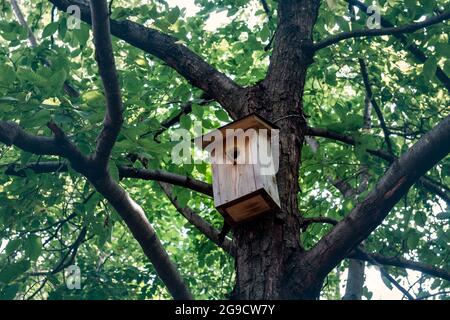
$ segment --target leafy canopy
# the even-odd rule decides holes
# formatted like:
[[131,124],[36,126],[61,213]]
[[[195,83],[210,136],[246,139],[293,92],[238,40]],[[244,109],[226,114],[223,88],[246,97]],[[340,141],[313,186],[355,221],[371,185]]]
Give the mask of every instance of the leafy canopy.
[[[55,157],[34,155],[1,145],[0,153],[0,297],[4,299],[37,297],[53,299],[87,298],[92,299],[145,299],[170,297],[150,264],[114,210],[75,171],[38,174],[28,170],[24,178],[4,174],[10,164],[16,164],[19,168],[35,162],[58,161]],[[424,65],[415,61],[393,37],[348,40],[319,51],[309,71],[304,97],[304,107],[311,126],[326,128],[353,136],[358,142],[356,148],[321,139],[319,151],[313,153],[308,145],[304,149],[299,183],[303,192],[299,195],[300,207],[306,216],[324,216],[339,219],[355,205],[355,200],[345,199],[330,183],[329,178],[345,179],[353,188],[359,186],[358,167],[367,166],[370,177],[368,191],[389,165],[363,152],[367,148],[385,148],[383,134],[375,115],[371,130],[362,131],[365,93],[357,58],[366,59],[375,99],[381,107],[392,134],[394,153],[400,154],[413,144],[421,134],[433,128],[448,110],[448,94],[434,76],[437,65],[450,75],[449,25],[440,25],[406,36],[430,57]],[[0,0],[0,119],[17,121],[29,133],[51,135],[45,124],[52,118],[85,153],[92,152],[102,124],[105,101],[95,62],[90,26],[82,22],[79,30],[68,30],[66,14],[55,11],[54,16],[48,1],[22,1],[28,24],[40,42],[36,49],[29,46],[26,29],[16,22],[8,0]],[[205,131],[218,127],[230,119],[217,103],[199,104],[203,94],[157,58],[114,38],[113,43],[122,89],[126,121],[113,152],[110,169],[117,180],[119,165],[141,166],[140,162],[132,162],[125,156],[131,152],[147,158],[151,169],[164,169],[211,183],[211,171],[205,164],[174,166],[170,160],[170,129],[154,140],[154,136],[161,128],[161,122],[176,115],[184,103],[192,101],[192,112],[181,117],[179,126],[190,130],[195,119],[201,121]],[[175,36],[219,70],[243,85],[253,84],[264,78],[271,50],[265,51],[276,27],[276,1],[268,1],[273,17],[269,20],[259,1],[235,0],[196,0],[199,11],[193,16],[165,1],[115,0],[112,9],[112,19],[131,19]],[[234,275],[233,260],[203,236],[175,210],[155,182],[124,179],[121,183],[144,209],[167,250],[197,298],[224,298],[232,288]],[[364,244],[368,250],[391,256],[402,256],[449,269],[448,255],[450,211],[445,204],[419,187],[415,186]],[[322,5],[314,34],[315,39],[322,39],[333,33],[364,28],[366,20],[362,14],[352,23],[344,1],[330,1]],[[407,23],[446,5],[446,0],[418,1],[380,1],[383,16],[397,25]],[[175,193],[182,206],[188,205],[218,229],[223,220],[214,209],[212,199],[176,186]],[[82,290],[68,290],[58,266],[68,261],[74,251],[76,263],[82,271]],[[339,284],[346,266],[345,262],[329,275],[323,297],[339,298]],[[327,225],[315,224],[300,236],[308,248],[330,229]],[[448,157],[428,174],[444,185],[450,184],[450,162]],[[230,20],[213,31],[205,31],[205,23],[224,11]],[[422,290],[449,288],[449,282],[424,277],[422,282],[429,284]],[[69,97],[62,88],[66,80],[82,94],[77,98]],[[405,280],[404,269],[392,269],[392,276]],[[76,244],[84,227],[87,232],[78,248]],[[46,278],[42,291],[36,291]],[[370,299],[371,294],[367,289],[364,294]]]

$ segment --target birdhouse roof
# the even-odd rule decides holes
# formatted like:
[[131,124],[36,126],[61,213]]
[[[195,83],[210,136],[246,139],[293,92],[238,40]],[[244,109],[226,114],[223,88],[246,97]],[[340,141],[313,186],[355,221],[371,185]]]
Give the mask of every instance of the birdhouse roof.
[[252,128],[257,130],[262,129],[269,129],[267,130],[275,129],[279,129],[279,127],[267,120],[262,117],[256,113],[253,113],[219,128],[208,133],[200,137],[197,137],[194,141],[196,145],[201,145],[202,149],[206,148],[211,142],[212,144],[211,137],[214,136],[219,130],[225,138],[226,136],[226,129],[240,129],[244,130]]

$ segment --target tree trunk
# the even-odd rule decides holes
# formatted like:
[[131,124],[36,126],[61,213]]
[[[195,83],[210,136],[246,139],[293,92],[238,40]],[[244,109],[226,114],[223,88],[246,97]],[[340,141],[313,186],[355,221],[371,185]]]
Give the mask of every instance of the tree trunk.
[[293,294],[285,284],[290,280],[286,271],[296,253],[303,251],[300,241],[300,215],[297,198],[300,189],[298,183],[301,152],[305,134],[306,120],[303,113],[302,98],[307,70],[312,61],[311,43],[312,28],[316,19],[320,1],[283,1],[279,3],[278,14],[279,24],[275,39],[274,50],[266,79],[254,86],[247,89],[242,102],[242,115],[256,112],[280,127],[280,147],[279,170],[277,174],[277,180],[281,206],[280,211],[234,229],[233,231],[236,242],[236,284],[232,297],[239,299],[250,299],[317,298],[318,292],[303,294]]
[[349,259],[349,264],[347,280],[346,289],[345,294],[342,299],[345,300],[361,300],[362,298],[364,282],[365,268],[365,262],[358,260],[353,259]]

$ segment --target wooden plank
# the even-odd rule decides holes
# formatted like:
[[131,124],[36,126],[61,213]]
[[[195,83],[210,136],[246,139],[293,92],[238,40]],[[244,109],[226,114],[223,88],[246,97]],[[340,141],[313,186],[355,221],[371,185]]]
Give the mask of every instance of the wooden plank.
[[[263,166],[259,158],[259,154],[255,156],[259,159],[258,160],[254,166],[255,183],[257,189],[261,188],[265,189],[268,194],[276,204],[280,207],[280,203],[278,190],[277,186],[276,175],[274,174],[262,174]],[[265,149],[269,155],[273,156],[272,148],[271,147],[270,141],[271,140],[267,141],[267,145],[261,145],[260,139],[257,139],[258,148],[258,152],[260,152],[260,147]],[[273,160],[271,164],[273,170]],[[267,169],[267,164],[263,167]],[[270,139],[270,137],[267,138]]]
[[[213,188],[215,196],[215,205],[219,206],[235,200],[239,198],[247,195],[257,190],[255,182],[254,170],[252,164],[240,164],[239,162],[232,164],[234,160],[233,158],[234,150],[238,150],[240,158],[236,159],[238,161],[243,158],[248,163],[252,158],[250,149],[252,142],[256,140],[256,131],[254,134],[248,137],[248,139],[238,139],[235,141],[235,145],[229,145],[229,148],[221,155],[216,155],[222,160],[223,164],[213,164]],[[228,160],[230,164],[224,163]]]
[[262,213],[267,212],[271,208],[261,195],[256,195],[256,196],[249,198],[242,202],[240,202],[225,209],[232,219],[237,223],[247,220]]
[[201,145],[203,149],[208,145],[213,142],[211,137],[215,136],[219,130],[223,136],[223,140],[225,140],[226,134],[226,129],[241,129],[246,130],[252,128],[256,130],[263,129],[268,129],[270,134],[270,129],[279,129],[276,125],[266,120],[257,114],[253,113],[245,117],[230,123],[224,126],[202,136],[194,139],[194,143],[197,145]]
[[232,227],[258,218],[265,215],[273,213],[279,210],[279,207],[267,193],[265,189],[259,189],[251,194],[217,208],[224,218]]

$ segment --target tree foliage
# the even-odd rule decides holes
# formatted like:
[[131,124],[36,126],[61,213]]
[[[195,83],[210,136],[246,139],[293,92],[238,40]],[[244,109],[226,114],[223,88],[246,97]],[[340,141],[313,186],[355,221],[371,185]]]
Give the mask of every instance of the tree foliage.
[[[362,130],[367,99],[372,98],[382,111],[389,134],[393,157],[399,157],[449,114],[449,92],[435,74],[438,68],[450,76],[450,29],[448,23],[440,23],[404,36],[408,44],[413,44],[427,56],[426,62],[420,61],[394,36],[352,38],[318,50],[308,71],[303,96],[303,109],[310,127],[323,128],[354,139],[354,146],[333,140],[316,137],[317,151],[308,143],[303,147],[299,178],[300,192],[297,196],[302,218],[325,217],[341,221],[373,188],[392,162],[369,153],[366,149],[388,151],[384,129],[373,110],[371,128]],[[118,213],[93,186],[61,156],[35,154],[2,144],[0,150],[0,296],[4,299],[18,298],[71,299],[151,299],[172,297]],[[157,182],[124,176],[120,168],[161,170],[211,183],[211,170],[206,164],[176,165],[171,162],[171,130],[181,127],[193,131],[193,121],[201,121],[204,132],[216,128],[232,119],[221,104],[193,85],[165,61],[114,36],[112,42],[124,109],[124,121],[108,165],[109,173],[144,210],[168,254],[196,298],[215,299],[227,298],[235,283],[234,259],[183,217]],[[0,0],[0,120],[13,121],[31,135],[53,136],[47,122],[56,123],[84,155],[94,153],[103,125],[106,99],[95,56],[91,26],[81,21],[81,29],[67,29],[68,14],[58,10],[48,1],[20,1],[28,26],[39,42],[36,47],[30,47],[28,30],[16,20],[9,1]],[[118,21],[131,20],[172,36],[241,86],[254,85],[265,78],[274,44],[272,39],[277,28],[277,1],[267,0],[270,16],[259,1],[238,0],[214,1],[197,0],[198,11],[194,16],[167,1],[114,0],[111,9],[111,19]],[[450,242],[449,212],[450,159],[448,155],[426,174],[447,198],[437,195],[419,181],[402,197],[383,222],[363,243],[366,251],[425,263],[448,271],[450,267],[448,247]],[[313,35],[316,41],[341,33],[366,28],[367,16],[359,9],[353,18],[346,1],[322,1]],[[395,25],[403,25],[450,9],[446,0],[403,1],[379,1],[383,18]],[[190,208],[219,231],[223,220],[216,210],[210,196],[177,185],[172,190],[180,208]],[[410,291],[418,298],[431,292],[450,290],[450,281],[424,273],[419,284]],[[345,259],[328,275],[322,291],[323,298],[340,298],[339,285],[344,283]],[[334,226],[314,222],[299,237],[306,249],[312,248]],[[82,290],[68,290],[64,268],[77,263],[82,273]],[[340,180],[356,190],[361,184],[362,167],[369,180],[363,191],[353,198],[344,197],[333,182]],[[386,267],[390,275],[402,283],[408,277],[404,267]],[[207,24],[221,13],[227,13],[227,23],[208,31]],[[43,174],[29,166],[51,162],[60,167]],[[368,97],[359,59],[366,63],[372,94]],[[68,95],[67,84],[80,95]],[[174,117],[169,128],[164,124]],[[372,295],[366,288],[365,298]]]

